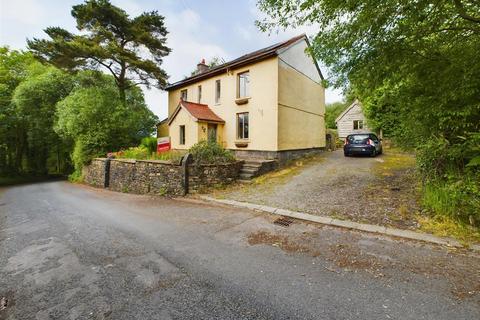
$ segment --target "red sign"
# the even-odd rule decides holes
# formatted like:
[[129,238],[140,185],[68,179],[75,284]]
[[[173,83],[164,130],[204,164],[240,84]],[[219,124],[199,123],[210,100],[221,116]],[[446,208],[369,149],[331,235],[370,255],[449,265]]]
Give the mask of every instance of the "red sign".
[[171,149],[170,137],[162,137],[157,139],[157,153],[159,153],[167,151]]

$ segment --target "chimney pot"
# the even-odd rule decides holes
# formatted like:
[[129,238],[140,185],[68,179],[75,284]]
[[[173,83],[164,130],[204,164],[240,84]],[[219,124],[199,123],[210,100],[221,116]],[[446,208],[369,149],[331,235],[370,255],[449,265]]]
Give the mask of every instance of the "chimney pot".
[[200,63],[197,64],[197,70],[196,74],[198,74],[202,73],[206,71],[208,71],[209,67],[206,65],[205,60],[206,59],[202,59]]

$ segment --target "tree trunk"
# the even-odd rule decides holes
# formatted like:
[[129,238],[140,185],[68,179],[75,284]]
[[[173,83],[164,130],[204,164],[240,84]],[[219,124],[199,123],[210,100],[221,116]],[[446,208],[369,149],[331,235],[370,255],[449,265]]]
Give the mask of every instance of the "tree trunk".
[[120,99],[123,105],[126,106],[126,92],[125,88],[119,87],[119,93]]
[[123,61],[121,64],[121,71],[117,81],[119,90],[119,95],[122,102],[125,107],[126,105],[126,95],[127,81],[125,75],[126,77],[126,69],[125,64]]

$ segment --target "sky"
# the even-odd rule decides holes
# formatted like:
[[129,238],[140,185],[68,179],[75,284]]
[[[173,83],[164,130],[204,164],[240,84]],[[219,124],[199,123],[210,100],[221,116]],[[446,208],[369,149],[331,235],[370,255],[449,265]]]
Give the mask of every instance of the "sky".
[[[256,8],[256,0],[111,0],[113,4],[122,8],[131,16],[136,16],[145,11],[155,10],[164,16],[169,33],[167,45],[173,50],[164,60],[162,67],[168,74],[170,83],[181,80],[193,70],[201,59],[208,61],[214,57],[220,57],[228,61],[250,52],[290,38],[304,32],[311,37],[317,30],[311,26],[268,33],[261,32],[255,25],[255,20],[263,18],[263,14]],[[50,26],[59,26],[76,33],[75,20],[70,16],[71,6],[84,2],[79,0],[0,0],[0,46],[8,46],[13,49],[26,49],[26,39],[47,37],[43,30]],[[167,116],[167,93],[160,90],[143,88],[146,102],[151,110],[162,119]],[[339,90],[326,89],[326,103],[340,101],[344,98]],[[319,60],[323,75],[328,79],[328,71]]]

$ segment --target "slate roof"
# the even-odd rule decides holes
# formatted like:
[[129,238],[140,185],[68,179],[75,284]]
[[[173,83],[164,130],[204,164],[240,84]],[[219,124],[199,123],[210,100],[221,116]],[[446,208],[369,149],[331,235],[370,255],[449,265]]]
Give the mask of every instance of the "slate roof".
[[168,124],[170,125],[173,120],[176,116],[182,107],[188,112],[195,118],[199,121],[211,122],[220,123],[224,123],[226,122],[217,115],[205,104],[201,104],[180,100],[179,104],[169,119]]
[[[288,47],[303,39],[309,43],[305,33],[287,40],[242,56],[236,59],[203,72],[166,86],[167,91],[173,90],[184,86],[225,72],[234,69],[259,61],[278,55],[278,50]],[[318,71],[321,73],[316,61],[314,61]]]

